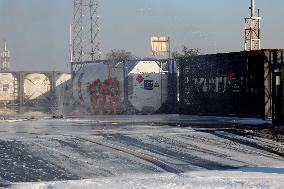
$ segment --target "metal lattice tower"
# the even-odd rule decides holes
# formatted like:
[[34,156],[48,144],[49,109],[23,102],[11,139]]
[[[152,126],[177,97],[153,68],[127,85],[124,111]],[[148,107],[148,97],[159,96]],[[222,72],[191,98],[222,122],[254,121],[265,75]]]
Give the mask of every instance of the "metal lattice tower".
[[258,12],[258,16],[255,16],[255,1],[253,0],[251,0],[251,5],[250,9],[251,11],[251,15],[249,18],[245,18],[245,51],[252,50],[260,50],[261,48],[260,28],[260,24],[261,18],[259,15],[259,9]]
[[101,46],[99,32],[100,34],[100,28],[99,5],[99,0],[74,0],[74,15],[72,37],[72,51],[71,62],[79,62],[92,61],[99,60],[101,56]]
[[1,54],[1,60],[2,64],[1,69],[3,71],[8,71],[10,66],[9,63],[10,57],[10,53],[7,47],[7,44],[5,40],[4,42],[4,49],[2,53]]

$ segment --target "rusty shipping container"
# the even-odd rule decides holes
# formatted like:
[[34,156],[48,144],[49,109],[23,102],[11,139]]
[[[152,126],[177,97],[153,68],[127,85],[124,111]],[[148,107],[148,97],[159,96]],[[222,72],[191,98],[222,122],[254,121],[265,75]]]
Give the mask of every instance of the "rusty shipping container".
[[179,84],[180,106],[180,113],[185,114],[223,115],[233,115],[255,117],[270,118],[274,115],[272,96],[273,87],[272,84],[272,79],[275,68],[275,65],[283,62],[283,50],[273,49],[266,50],[217,54],[196,56],[179,60],[180,68],[180,80]]

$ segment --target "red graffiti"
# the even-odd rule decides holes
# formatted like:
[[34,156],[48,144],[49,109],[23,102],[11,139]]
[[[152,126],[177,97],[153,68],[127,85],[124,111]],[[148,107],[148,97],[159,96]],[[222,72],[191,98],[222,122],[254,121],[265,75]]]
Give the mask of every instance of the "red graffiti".
[[98,79],[91,84],[90,85],[90,98],[92,105],[93,113],[97,113],[97,107],[98,105],[98,110],[100,114],[108,113],[111,114],[117,114],[120,102],[120,85],[118,81],[114,79],[109,79],[102,82]]

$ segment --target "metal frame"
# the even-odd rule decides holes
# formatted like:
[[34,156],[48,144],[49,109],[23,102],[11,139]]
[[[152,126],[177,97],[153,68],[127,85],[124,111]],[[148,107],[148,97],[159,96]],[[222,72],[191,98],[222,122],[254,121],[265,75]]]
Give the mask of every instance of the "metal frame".
[[[251,12],[251,16],[248,18],[246,18],[244,19],[245,25],[244,24],[245,36],[244,47],[245,51],[252,50],[260,50],[261,48],[261,28],[260,21],[261,23],[261,18],[258,14],[257,18],[255,15],[255,7],[254,0],[251,0],[251,8],[250,6]],[[258,13],[259,15],[259,10]]]
[[5,40],[4,43],[4,49],[1,55],[1,60],[2,64],[1,71],[8,71],[10,68],[10,62],[9,64],[10,57],[10,53],[7,47],[7,44]]
[[71,62],[79,62],[92,61],[99,60],[101,56],[101,49],[100,34],[100,29],[99,4],[100,0],[74,0],[74,10],[73,31],[71,31],[72,41],[72,49]]
[[20,114],[24,113],[24,108],[27,102],[31,101],[33,100],[25,99],[24,98],[24,82],[25,78],[27,75],[36,73],[45,75],[49,80],[50,84],[50,89],[49,93],[50,95],[50,99],[53,99],[53,103],[57,103],[57,99],[54,99],[54,98],[56,91],[56,77],[59,75],[67,73],[65,72],[45,71],[25,71],[0,71],[0,73],[4,73],[11,74],[13,75],[15,79],[16,85],[14,85],[14,93],[13,95],[17,97],[14,101],[11,101],[14,111],[20,113]]
[[[260,50],[261,48],[260,28],[260,23],[261,17],[253,17],[251,18],[245,18],[245,51],[252,50]],[[252,24],[253,26],[253,27],[251,26]]]
[[284,81],[284,54],[284,50],[276,50],[270,53],[271,61],[270,59],[271,71],[271,75],[272,105],[272,119],[273,123],[278,124],[284,124]]

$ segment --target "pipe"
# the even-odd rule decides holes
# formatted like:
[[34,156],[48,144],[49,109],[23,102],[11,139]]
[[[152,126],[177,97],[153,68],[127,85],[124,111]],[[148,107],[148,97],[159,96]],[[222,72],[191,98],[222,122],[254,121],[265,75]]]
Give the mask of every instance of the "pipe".
[[255,11],[255,1],[253,0],[251,0],[251,17],[254,17]]
[[73,32],[72,29],[72,24],[70,24],[69,33],[69,44],[70,58],[70,62],[73,62],[73,46],[72,37],[73,39],[72,32]]
[[255,1],[253,0],[251,0],[251,8],[250,6],[251,10],[251,19],[250,34],[250,50],[253,50],[254,48],[254,40],[253,42],[254,36],[254,27],[255,29],[254,23],[255,25],[254,21],[255,5]]

